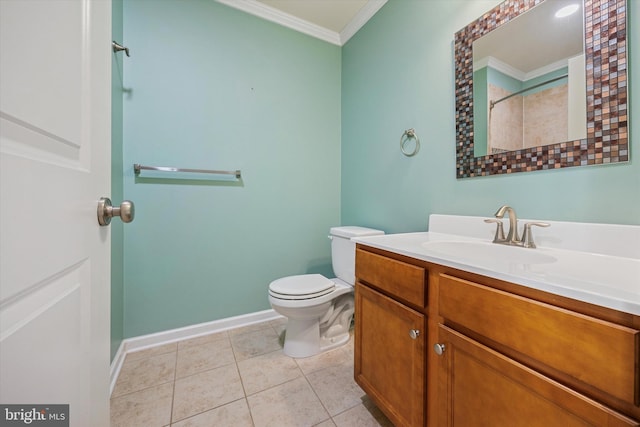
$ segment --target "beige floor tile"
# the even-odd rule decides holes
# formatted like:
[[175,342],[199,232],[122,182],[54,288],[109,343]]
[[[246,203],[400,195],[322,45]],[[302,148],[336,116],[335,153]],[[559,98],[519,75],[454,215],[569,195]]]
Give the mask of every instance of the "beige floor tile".
[[281,327],[274,327],[274,329],[279,338],[279,342],[282,348],[283,346],[284,348],[284,342],[286,334],[286,325],[282,325]]
[[294,359],[283,355],[280,337],[286,326],[286,317],[235,330],[201,336],[128,354],[122,368],[111,401],[112,427],[170,427],[184,427],[227,426],[231,427],[270,426],[281,427],[298,426],[329,427],[376,426],[393,427],[390,422],[353,381],[354,338],[339,348],[310,358]]
[[253,423],[246,399],[241,399],[230,403],[183,420],[173,424],[172,427],[215,427],[219,426],[232,427],[253,427]]
[[352,408],[333,417],[333,421],[337,427],[393,427],[392,423],[382,415],[382,419],[377,418],[380,414],[373,412],[366,408],[362,403]]
[[238,362],[238,366],[246,394],[250,395],[274,386],[284,383],[288,381],[302,376],[302,373],[295,361],[291,358],[283,354],[281,350],[280,350]]
[[228,332],[230,337],[245,334],[250,332],[254,332],[272,328],[270,321],[263,322],[257,323],[229,330]]
[[305,379],[302,377],[247,397],[251,413],[256,427],[296,427],[313,426],[329,419],[330,417]]
[[345,344],[344,346],[310,357],[305,358],[295,359],[297,364],[304,373],[306,375],[319,370],[338,365],[352,363],[353,357],[348,351]]
[[271,325],[275,330],[278,335],[280,335],[285,331],[287,323],[287,319],[286,317],[282,317],[277,319],[276,319],[269,322]]
[[313,426],[316,427],[336,427],[336,424],[330,419]]
[[182,378],[200,372],[226,365],[235,363],[235,358],[229,339],[222,339],[199,345],[192,345],[185,347],[180,347],[177,353],[176,378]]
[[197,345],[201,345],[219,341],[224,340],[228,341],[229,337],[228,332],[224,331],[223,332],[219,332],[200,336],[184,340],[178,342],[178,349],[184,348]]
[[161,384],[173,381],[175,375],[176,353],[174,352],[140,359],[132,359],[126,358],[118,377],[112,396],[115,397]]
[[279,326],[286,325],[288,320],[287,317],[281,316],[277,318],[270,321],[269,322],[273,327],[277,327]]
[[167,383],[115,398],[111,399],[111,427],[162,427],[168,425],[170,421],[172,402],[173,383]]
[[338,414],[361,403],[365,393],[355,382],[353,378],[353,365],[349,364],[344,364],[323,369],[307,375],[307,379],[329,413],[333,416]]
[[269,327],[269,328],[238,335],[234,335],[230,337],[235,356],[237,361],[245,360],[253,357],[275,351],[281,348],[278,336],[273,328]]
[[170,343],[132,352],[126,354],[126,360],[128,361],[145,358],[168,353],[177,351],[177,343],[173,342],[175,343]]
[[354,358],[355,346],[355,338],[352,331],[350,335],[350,339],[348,343],[347,343],[342,347],[350,356],[351,360],[355,359]]
[[236,365],[231,364],[176,380],[175,385],[172,421],[174,422],[240,399],[244,397],[244,393]]

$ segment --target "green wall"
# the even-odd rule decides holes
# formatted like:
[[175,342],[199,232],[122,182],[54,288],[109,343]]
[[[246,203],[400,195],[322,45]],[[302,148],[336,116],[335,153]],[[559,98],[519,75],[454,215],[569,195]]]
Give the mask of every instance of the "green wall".
[[[119,203],[123,198],[123,160],[122,156],[123,144],[123,83],[122,79],[123,71],[123,53],[114,54],[112,56],[112,82],[111,86],[112,94],[112,108],[111,133],[112,137],[111,162],[111,198],[114,203]],[[124,304],[124,271],[123,248],[124,231],[122,222],[117,220],[111,223],[111,309],[111,360],[114,357],[123,338],[124,330],[123,316]],[[113,39],[122,43],[123,29],[123,0],[112,0],[112,33]]]
[[[490,216],[504,203],[514,206],[520,217],[589,222],[640,224],[640,163],[636,157],[640,151],[640,139],[634,130],[640,128],[640,115],[631,113],[631,162],[614,165],[585,167],[456,180],[455,175],[455,125],[453,41],[454,33],[500,2],[496,0],[487,1],[441,0],[390,0],[342,49],[342,222],[380,228],[390,232],[426,230],[430,213]],[[629,51],[631,112],[640,111],[639,81],[640,77],[639,33],[640,2],[630,0]],[[404,130],[414,127],[423,147],[414,158],[401,155],[399,140]]]
[[[136,220],[124,227],[124,242],[113,246],[123,249],[124,288],[112,285],[112,335],[114,340],[267,309],[267,287],[270,280],[287,275],[315,272],[331,275],[328,228],[337,224],[371,226],[390,232],[426,230],[430,213],[490,216],[505,202],[515,207],[521,217],[577,221],[640,224],[640,163],[634,159],[640,140],[633,132],[630,163],[455,180],[455,125],[453,50],[454,33],[501,1],[497,0],[391,0],[342,49],[209,0],[124,0],[124,43],[131,48],[132,58],[124,58],[123,141],[123,159],[114,159],[114,174],[120,164],[124,198],[136,201]],[[181,167],[243,170],[241,182],[188,179],[180,175],[143,173],[144,179],[133,176],[132,163]],[[640,78],[639,31],[633,31],[640,16],[640,2],[630,2],[630,93],[632,111],[640,110],[637,82]],[[423,146],[415,158],[402,156],[399,145],[401,133],[414,126]],[[632,132],[640,123],[637,113],[630,123]]]
[[[331,274],[328,229],[340,222],[340,165],[341,53],[340,48],[209,0],[124,0],[124,39],[132,55],[124,60],[124,192],[136,205],[136,220],[125,226],[124,251],[125,255],[124,336],[129,337],[268,309],[267,289],[270,281],[288,275],[315,272]],[[187,179],[185,175],[142,173],[148,178],[135,178],[131,164],[242,171],[241,182]]]

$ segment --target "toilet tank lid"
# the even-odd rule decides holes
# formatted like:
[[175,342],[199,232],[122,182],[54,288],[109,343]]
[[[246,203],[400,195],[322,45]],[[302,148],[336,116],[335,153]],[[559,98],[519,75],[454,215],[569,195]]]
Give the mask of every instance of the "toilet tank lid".
[[385,234],[384,231],[363,227],[356,226],[341,226],[337,227],[332,227],[330,230],[330,234],[333,236],[343,237],[347,238],[369,236],[377,235],[381,235]]

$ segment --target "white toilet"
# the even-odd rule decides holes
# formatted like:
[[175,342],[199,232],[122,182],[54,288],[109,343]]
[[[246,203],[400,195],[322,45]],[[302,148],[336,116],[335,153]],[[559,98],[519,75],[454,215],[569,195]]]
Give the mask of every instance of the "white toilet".
[[269,286],[269,302],[274,310],[288,318],[283,352],[290,357],[299,358],[312,356],[344,344],[349,341],[349,331],[354,310],[355,254],[355,243],[349,240],[353,237],[383,235],[383,231],[354,226],[332,227],[330,233],[333,270],[337,277],[330,280],[319,274],[309,274],[284,277],[271,282]]

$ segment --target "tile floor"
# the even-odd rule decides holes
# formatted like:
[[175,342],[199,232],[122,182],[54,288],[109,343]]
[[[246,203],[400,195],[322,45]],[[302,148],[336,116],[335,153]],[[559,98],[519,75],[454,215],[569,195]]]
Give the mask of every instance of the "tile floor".
[[392,426],[388,419],[373,404],[353,379],[353,339],[344,346],[317,356],[301,359],[289,358],[282,353],[281,336],[285,328],[286,319],[267,322],[151,348],[127,355],[111,397],[111,427],[200,427],[221,426],[226,427],[263,426],[284,427],[317,426],[321,427]]

